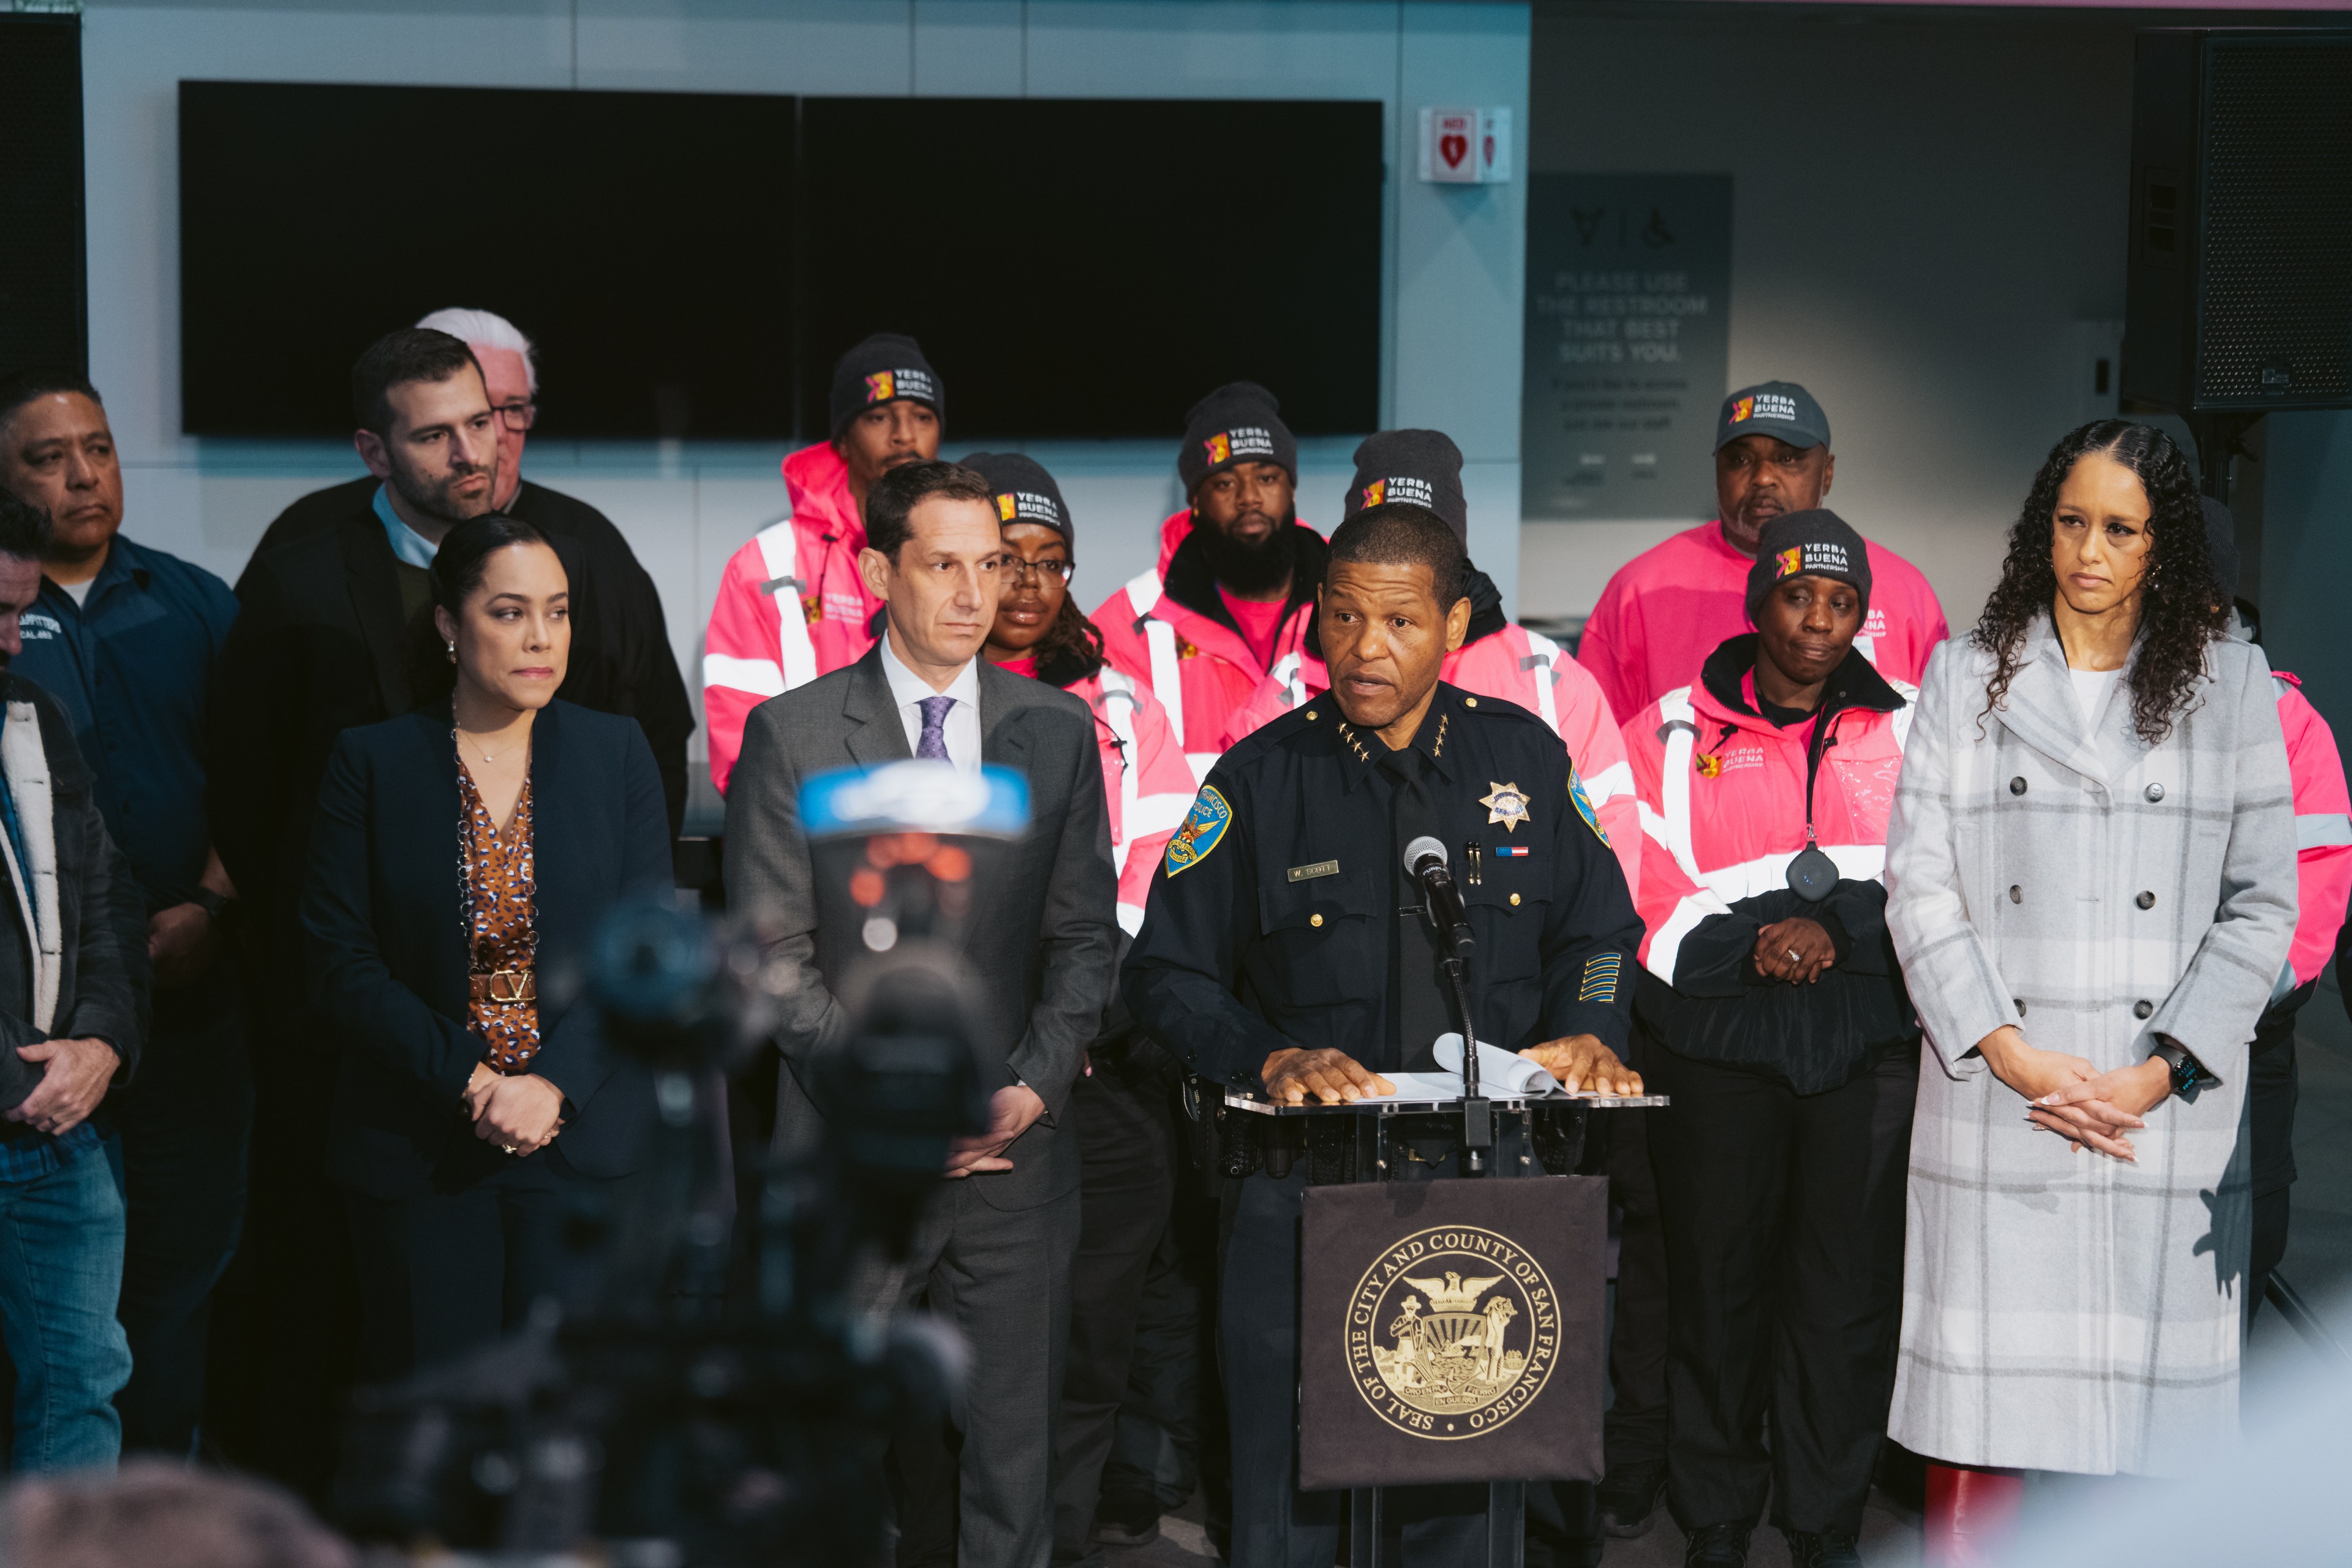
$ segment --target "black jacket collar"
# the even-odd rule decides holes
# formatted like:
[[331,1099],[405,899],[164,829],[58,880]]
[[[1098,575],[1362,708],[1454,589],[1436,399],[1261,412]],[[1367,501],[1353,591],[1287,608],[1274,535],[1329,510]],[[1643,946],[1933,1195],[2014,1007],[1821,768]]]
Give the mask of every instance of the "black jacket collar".
[[[1846,709],[1861,708],[1884,713],[1906,706],[1906,700],[1891,687],[1860,651],[1852,649],[1825,683],[1818,714],[1826,718]],[[1751,632],[1727,640],[1706,658],[1702,670],[1701,680],[1708,693],[1730,710],[1763,717],[1747,700],[1742,680],[1755,666],[1759,653],[1759,636]]]
[[[1209,525],[1196,521],[1194,529],[1179,545],[1163,576],[1162,592],[1173,601],[1240,634],[1240,629],[1225,606],[1200,541],[1200,530]],[[1284,607],[1284,621],[1301,605],[1312,601],[1322,579],[1328,546],[1313,530],[1292,522],[1293,563],[1290,590]]]

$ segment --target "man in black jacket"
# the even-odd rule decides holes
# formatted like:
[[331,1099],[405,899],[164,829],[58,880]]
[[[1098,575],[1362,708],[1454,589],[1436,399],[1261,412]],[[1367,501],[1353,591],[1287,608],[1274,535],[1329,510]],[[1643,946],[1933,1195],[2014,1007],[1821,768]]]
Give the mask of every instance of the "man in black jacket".
[[[251,995],[271,1000],[251,1017],[257,1086],[246,1241],[221,1304],[235,1363],[206,1420],[239,1460],[320,1500],[331,1479],[356,1330],[356,1298],[341,1208],[322,1177],[334,1042],[322,1039],[300,1001],[306,993],[297,908],[308,866],[312,811],[330,752],[341,731],[410,711],[427,671],[448,668],[425,614],[436,542],[457,522],[490,510],[501,480],[499,411],[474,354],[455,336],[410,328],[388,335],[365,352],[353,370],[354,441],[375,477],[309,522],[297,516],[317,495],[281,518],[237,584],[241,611],[215,664],[206,734],[206,805],[216,847],[244,901]],[[652,724],[610,628],[643,618],[598,609],[599,564],[612,558],[599,540],[545,528],[573,584],[574,628],[571,668],[559,697]],[[655,610],[650,637],[677,717],[653,742],[675,826],[684,803],[684,742],[692,721]],[[629,572],[643,577],[614,534],[609,542]]]
[[[597,508],[522,479],[520,463],[536,413],[535,351],[528,339],[502,317],[479,310],[444,310],[422,318],[416,327],[457,336],[472,353],[495,414],[498,458],[490,507],[531,522],[556,542],[571,577],[573,632],[571,670],[560,696],[581,705],[638,720],[661,771],[673,836],[681,828],[687,795],[687,744],[695,726],[691,703],[669,644],[658,592],[618,529]],[[242,597],[256,568],[278,547],[353,523],[380,526],[374,506],[386,480],[373,474],[303,496],[268,528],[237,589]],[[397,635],[398,627],[372,626],[380,635]]]
[[[0,678],[0,865],[6,885],[0,953],[0,1245],[10,1263],[0,1270],[0,1331],[16,1375],[12,1468],[20,1471],[113,1465],[121,1432],[112,1401],[131,1370],[128,1344],[115,1316],[125,1241],[125,1211],[90,1117],[111,1087],[130,1078],[145,1032],[148,979],[143,906],[125,859],[107,835],[95,795],[95,779],[75,742],[70,720],[45,691],[16,676]],[[0,664],[20,650],[19,616],[39,594],[47,515],[13,499],[0,498]]]

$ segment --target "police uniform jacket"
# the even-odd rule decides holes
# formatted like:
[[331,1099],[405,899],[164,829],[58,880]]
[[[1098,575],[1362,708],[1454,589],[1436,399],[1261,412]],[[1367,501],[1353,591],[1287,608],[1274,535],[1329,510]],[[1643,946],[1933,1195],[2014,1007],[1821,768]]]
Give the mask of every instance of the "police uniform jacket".
[[[1398,907],[1418,898],[1397,868],[1386,794],[1375,775],[1385,742],[1350,723],[1328,696],[1268,723],[1222,755],[1167,851],[1121,978],[1124,995],[1139,1025],[1201,1074],[1247,1089],[1272,1051],[1291,1047],[1339,1049],[1371,1068],[1427,1068],[1427,1043],[1411,1042],[1404,1060],[1391,1060],[1390,968]],[[1632,958],[1643,931],[1626,886],[1558,737],[1528,710],[1441,683],[1415,744],[1424,750],[1431,831],[1445,843],[1476,946],[1468,966],[1470,1003],[1480,1042],[1513,1050],[1586,1032],[1621,1051],[1626,1039]]]

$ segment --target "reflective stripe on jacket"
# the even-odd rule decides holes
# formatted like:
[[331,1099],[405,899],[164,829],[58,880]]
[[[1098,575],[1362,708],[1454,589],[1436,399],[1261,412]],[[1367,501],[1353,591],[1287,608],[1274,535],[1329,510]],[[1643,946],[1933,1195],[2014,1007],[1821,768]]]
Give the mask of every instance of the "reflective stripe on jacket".
[[1107,794],[1113,858],[1118,876],[1118,921],[1130,937],[1139,931],[1149,890],[1168,838],[1185,819],[1198,784],[1171,726],[1167,713],[1150,690],[1108,665],[1095,675],[1072,683],[1065,689],[1087,701],[1095,713]]
[[[1244,705],[1269,671],[1224,615],[1203,556],[1188,535],[1168,557],[1168,568],[1141,573],[1104,601],[1089,616],[1103,637],[1107,659],[1159,698],[1198,778],[1202,778],[1223,748],[1222,742],[1235,711]],[[1272,664],[1298,649],[1313,611],[1313,589],[1322,574],[1322,540],[1310,530],[1295,524],[1312,548],[1303,542],[1291,605],[1276,635]]]
[[[1669,692],[1625,724],[1623,735],[1647,845],[1637,903],[1645,926],[1641,960],[1660,979],[1675,984],[1681,943],[1700,923],[1741,900],[1785,889],[1788,866],[1806,847],[1806,785],[1812,722],[1783,728],[1727,704],[1702,681]],[[1836,710],[1812,793],[1811,824],[1815,842],[1848,879],[1881,880],[1887,824],[1916,694],[1915,687],[1889,680],[1904,705],[1887,712],[1854,706]],[[1752,669],[1744,679],[1752,702]],[[1753,645],[1753,635],[1731,641]]]
[[2318,977],[2332,955],[2352,897],[2352,795],[2347,795],[2346,772],[2330,727],[2300,690],[2299,678],[2283,671],[2272,671],[2293,785],[2297,851],[2298,918],[2289,956],[2273,990],[2273,1002]]
[[866,594],[856,563],[866,537],[843,461],[829,444],[822,443],[791,453],[782,466],[793,510],[788,518],[769,526],[736,552],[724,568],[707,630],[703,670],[706,731],[713,781],[723,795],[740,749],[744,719],[756,704],[856,661],[873,643],[872,631],[883,602]]

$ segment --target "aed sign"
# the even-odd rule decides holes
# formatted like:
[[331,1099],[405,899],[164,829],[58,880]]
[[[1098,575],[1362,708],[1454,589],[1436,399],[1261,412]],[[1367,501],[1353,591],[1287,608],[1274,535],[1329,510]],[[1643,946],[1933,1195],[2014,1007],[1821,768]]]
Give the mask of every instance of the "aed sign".
[[1419,113],[1419,177],[1424,182],[1469,184],[1506,183],[1511,178],[1512,110],[1507,107],[1423,107]]

